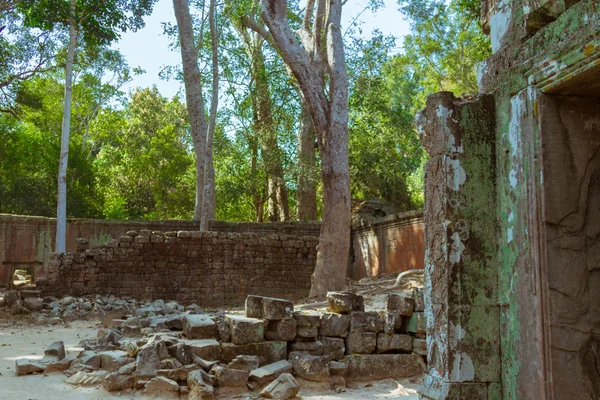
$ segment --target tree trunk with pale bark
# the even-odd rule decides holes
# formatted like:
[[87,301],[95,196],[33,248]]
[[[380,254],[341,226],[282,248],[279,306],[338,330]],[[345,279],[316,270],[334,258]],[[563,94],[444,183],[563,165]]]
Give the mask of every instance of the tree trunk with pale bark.
[[215,0],[211,0],[209,8],[209,23],[210,27],[212,51],[211,55],[212,69],[212,95],[207,134],[206,145],[205,174],[205,188],[203,200],[203,216],[200,231],[208,230],[210,221],[214,220],[215,214],[215,174],[213,160],[213,145],[218,107],[219,75],[218,48],[218,34],[216,22],[216,15]]
[[300,130],[298,136],[298,175],[297,198],[297,219],[300,221],[313,221],[317,220],[317,203],[316,188],[317,184],[316,167],[316,156],[315,151],[316,139],[311,117],[310,113],[304,101],[302,105]]
[[345,64],[343,42],[340,27],[342,5],[341,0],[308,0],[299,41],[289,25],[287,18],[287,0],[261,0],[262,16],[279,49],[284,61],[292,71],[301,89],[311,115],[318,141],[322,163],[321,170],[324,196],[322,224],[316,266],[312,281],[311,296],[321,296],[332,290],[338,290],[344,287],[350,243],[350,184],[348,158],[348,84]]
[[76,0],[70,0],[69,39],[65,72],[65,94],[61,140],[61,148],[58,175],[57,195],[57,219],[56,242],[56,252],[63,253],[66,251],[66,225],[67,203],[67,173],[69,152],[72,99],[72,88],[73,66],[77,41]]

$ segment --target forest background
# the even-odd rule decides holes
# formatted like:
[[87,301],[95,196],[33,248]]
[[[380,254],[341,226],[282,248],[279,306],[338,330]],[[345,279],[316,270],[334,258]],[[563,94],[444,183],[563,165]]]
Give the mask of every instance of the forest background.
[[[397,15],[410,21],[410,32],[400,44],[399,39],[376,30],[365,36],[360,24],[342,25],[349,82],[349,150],[352,199],[380,198],[403,210],[421,208],[423,201],[423,166],[426,159],[413,123],[415,113],[422,107],[428,94],[444,89],[459,95],[477,94],[476,65],[490,54],[490,46],[479,25],[479,0],[398,0]],[[183,92],[171,98],[163,97],[155,86],[124,91],[143,67],[130,66],[126,58],[107,41],[83,39],[75,55],[71,132],[67,178],[67,211],[69,217],[119,219],[191,219],[194,213],[195,159]],[[307,219],[297,215],[298,182],[312,182],[316,188],[318,216],[322,193],[318,150],[315,145],[314,161],[307,166],[299,156],[299,133],[303,125],[302,103],[292,79],[278,53],[267,43],[261,43],[260,53],[247,51],[253,43],[253,32],[239,22],[246,12],[241,1],[217,2],[215,12],[218,33],[219,86],[217,95],[211,88],[210,62],[212,49],[207,19],[208,1],[189,0],[196,32],[207,31],[199,45],[198,58],[204,81],[206,104],[216,95],[219,100],[214,137],[216,219],[228,221],[258,221]],[[0,213],[56,217],[57,188],[68,37],[59,24],[35,26],[27,22],[28,14],[14,2],[4,0],[0,2]],[[288,214],[273,213],[269,204],[274,159],[282,175]],[[257,93],[266,83],[272,132],[267,138],[257,118]],[[160,73],[165,78],[184,80],[180,65],[165,66]],[[175,50],[178,45],[177,26],[165,23],[164,31]],[[382,0],[371,0],[365,7],[371,11],[383,6]],[[290,0],[289,6],[300,17],[302,5]],[[255,72],[257,57],[261,58],[261,82]],[[133,29],[143,26],[142,17]]]

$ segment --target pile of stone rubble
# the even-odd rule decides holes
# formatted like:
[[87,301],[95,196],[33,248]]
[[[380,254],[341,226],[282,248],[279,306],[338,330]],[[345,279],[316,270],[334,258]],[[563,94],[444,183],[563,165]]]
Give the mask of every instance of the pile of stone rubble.
[[[131,392],[139,389],[147,396],[165,398],[211,399],[235,396],[247,399],[261,397],[286,400],[295,397],[303,384],[324,383],[332,390],[343,391],[350,382],[418,376],[424,372],[425,328],[421,291],[415,291],[412,298],[393,294],[388,295],[386,310],[365,312],[363,298],[350,292],[332,292],[328,294],[328,312],[294,311],[293,303],[285,300],[248,295],[244,314],[207,313],[196,306],[184,307],[174,302],[154,301],[136,309],[134,300],[100,300],[103,314],[102,325],[95,340],[83,340],[78,348],[65,350],[63,342],[52,343],[41,360],[20,359],[16,361],[16,374],[63,372],[67,376],[66,382],[77,386],[102,385],[106,390]],[[76,298],[65,302],[76,305],[72,310],[87,309]],[[27,302],[27,297],[12,302],[11,309],[17,301]]]

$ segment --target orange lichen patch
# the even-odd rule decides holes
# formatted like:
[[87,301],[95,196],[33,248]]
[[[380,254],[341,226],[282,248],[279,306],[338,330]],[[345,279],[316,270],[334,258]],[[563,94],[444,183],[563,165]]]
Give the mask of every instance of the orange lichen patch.
[[594,44],[589,43],[584,49],[584,55],[587,57],[594,53],[595,48]]

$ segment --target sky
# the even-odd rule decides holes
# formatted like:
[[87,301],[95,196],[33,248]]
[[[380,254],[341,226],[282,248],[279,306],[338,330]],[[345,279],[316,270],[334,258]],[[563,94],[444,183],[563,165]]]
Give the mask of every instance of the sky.
[[[136,76],[131,83],[123,88],[128,91],[138,87],[150,87],[155,84],[162,95],[168,97],[174,97],[180,89],[180,83],[174,80],[167,81],[159,79],[159,72],[164,66],[181,64],[181,57],[179,52],[169,50],[169,40],[163,33],[162,22],[176,23],[172,7],[172,0],[159,0],[155,6],[152,16],[146,17],[146,27],[134,33],[129,32],[121,36],[121,40],[115,45],[126,57],[131,67],[142,67],[146,72],[142,75]],[[396,0],[384,0],[385,6],[375,13],[368,11],[361,13],[369,0],[349,0],[343,9],[342,26],[343,31],[360,14],[358,21],[362,22],[363,33],[367,36],[375,29],[379,29],[385,34],[391,34],[397,37],[397,47],[401,46],[403,37],[408,34],[409,26],[398,10]]]

